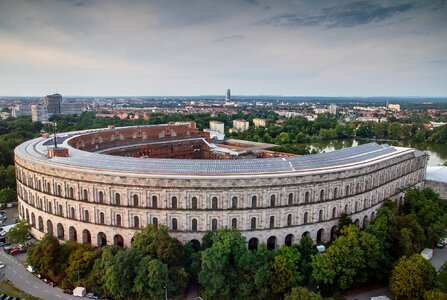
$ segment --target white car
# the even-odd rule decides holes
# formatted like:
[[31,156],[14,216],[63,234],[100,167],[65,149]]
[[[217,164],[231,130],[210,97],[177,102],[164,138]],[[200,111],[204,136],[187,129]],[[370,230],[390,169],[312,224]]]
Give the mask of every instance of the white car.
[[5,266],[3,262],[0,262],[0,269],[3,269]]

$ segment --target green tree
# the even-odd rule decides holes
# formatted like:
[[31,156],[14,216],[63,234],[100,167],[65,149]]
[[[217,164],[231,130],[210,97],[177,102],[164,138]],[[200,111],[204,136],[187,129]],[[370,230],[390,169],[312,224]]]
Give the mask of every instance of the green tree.
[[4,204],[17,201],[17,196],[16,191],[8,187],[1,190],[0,191],[0,203]]
[[146,256],[141,260],[139,265],[137,268],[137,274],[135,279],[134,288],[134,292],[142,299],[164,299],[165,287],[169,290],[168,291],[173,289],[173,284],[171,280],[170,282],[169,275],[168,266],[160,261],[156,259],[152,259],[150,256]]
[[405,256],[401,257],[393,270],[390,281],[390,287],[394,295],[399,298],[418,299],[423,299],[425,292],[434,288],[436,276],[436,271],[429,261],[425,260],[420,254],[416,254],[408,258]]
[[26,241],[28,234],[29,236],[29,231],[31,227],[29,224],[22,220],[21,220],[7,233],[7,237],[10,242],[15,243],[23,243]]
[[292,289],[290,293],[289,293],[285,296],[285,300],[323,300],[323,297],[319,294],[312,292],[310,292],[307,288],[303,287],[299,286],[301,287],[296,287]]
[[69,256],[67,264],[68,265],[65,271],[66,277],[64,278],[63,285],[68,287],[81,286],[88,286],[89,282],[90,273],[92,269],[100,251],[98,251],[90,245],[86,245],[76,244],[75,249]]
[[301,255],[297,247],[282,246],[275,254],[273,260],[271,264],[272,273],[273,275],[272,280],[272,291],[276,294],[282,295],[288,291],[293,287],[303,283],[304,277],[299,267],[301,258]]

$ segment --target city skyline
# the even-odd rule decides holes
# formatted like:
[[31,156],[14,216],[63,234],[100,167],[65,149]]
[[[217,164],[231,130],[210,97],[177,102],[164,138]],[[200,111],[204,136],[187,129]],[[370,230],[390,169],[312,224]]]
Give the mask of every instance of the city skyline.
[[160,95],[180,96],[210,94],[223,95],[228,88],[238,95],[330,96],[419,96],[438,97],[447,96],[447,87],[444,82],[447,74],[447,1],[441,1],[324,1],[195,1],[185,2],[169,1],[157,2],[135,1],[130,3],[68,0],[64,1],[0,1],[0,95],[21,96],[34,96],[57,92],[67,95],[113,96]]

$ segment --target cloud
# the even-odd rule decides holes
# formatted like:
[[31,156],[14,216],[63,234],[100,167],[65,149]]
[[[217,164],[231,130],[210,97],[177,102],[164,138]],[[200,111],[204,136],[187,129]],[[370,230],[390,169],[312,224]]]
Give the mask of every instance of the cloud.
[[435,60],[430,60],[429,63],[432,64],[440,64],[444,65],[447,64],[447,59],[439,59]]
[[410,4],[404,4],[385,6],[376,3],[365,1],[358,1],[327,8],[323,8],[316,14],[309,13],[305,14],[285,14],[256,22],[260,25],[267,25],[291,27],[298,26],[323,26],[327,28],[342,27],[353,27],[370,23],[377,22],[387,19],[399,13],[409,10],[413,6]]
[[214,42],[219,42],[217,43],[224,42],[237,41],[242,40],[246,37],[245,36],[240,34],[234,34],[236,35],[232,35],[224,36],[220,37],[214,40]]

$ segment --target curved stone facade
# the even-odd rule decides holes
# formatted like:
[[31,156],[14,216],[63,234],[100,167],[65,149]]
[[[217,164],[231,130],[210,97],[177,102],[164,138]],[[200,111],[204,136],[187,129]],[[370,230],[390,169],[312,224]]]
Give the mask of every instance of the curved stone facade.
[[[207,173],[189,173],[183,170],[174,170],[165,173],[136,170],[132,170],[131,159],[145,165],[147,159],[128,157],[130,167],[122,166],[123,161],[114,156],[88,152],[89,155],[104,156],[110,161],[110,166],[82,164],[86,152],[70,145],[70,141],[79,141],[85,132],[66,135],[62,145],[69,149],[69,157],[48,158],[45,150],[49,139],[41,138],[29,141],[17,147],[15,154],[17,185],[20,217],[32,224],[32,233],[39,238],[45,233],[53,234],[62,240],[70,240],[97,245],[113,244],[128,245],[137,229],[148,224],[162,224],[167,226],[171,235],[184,242],[195,240],[199,241],[206,232],[222,227],[237,228],[248,240],[250,247],[261,241],[273,246],[296,242],[306,233],[318,242],[325,242],[333,237],[341,213],[346,212],[359,226],[363,226],[371,220],[385,198],[401,201],[404,189],[413,186],[421,187],[425,178],[427,155],[414,149],[383,146],[393,152],[382,154],[368,149],[380,146],[360,146],[365,156],[353,162],[334,166],[297,169],[275,172],[264,172],[260,169],[251,173],[234,171],[222,174]],[[298,160],[281,158],[253,160],[254,167],[260,161],[264,164],[283,162],[294,163]],[[181,169],[186,160],[168,160],[177,162]],[[309,155],[298,159],[311,159],[318,156]],[[353,157],[362,155],[353,152]],[[211,161],[215,164],[226,161]],[[200,166],[203,160],[196,160]]]

